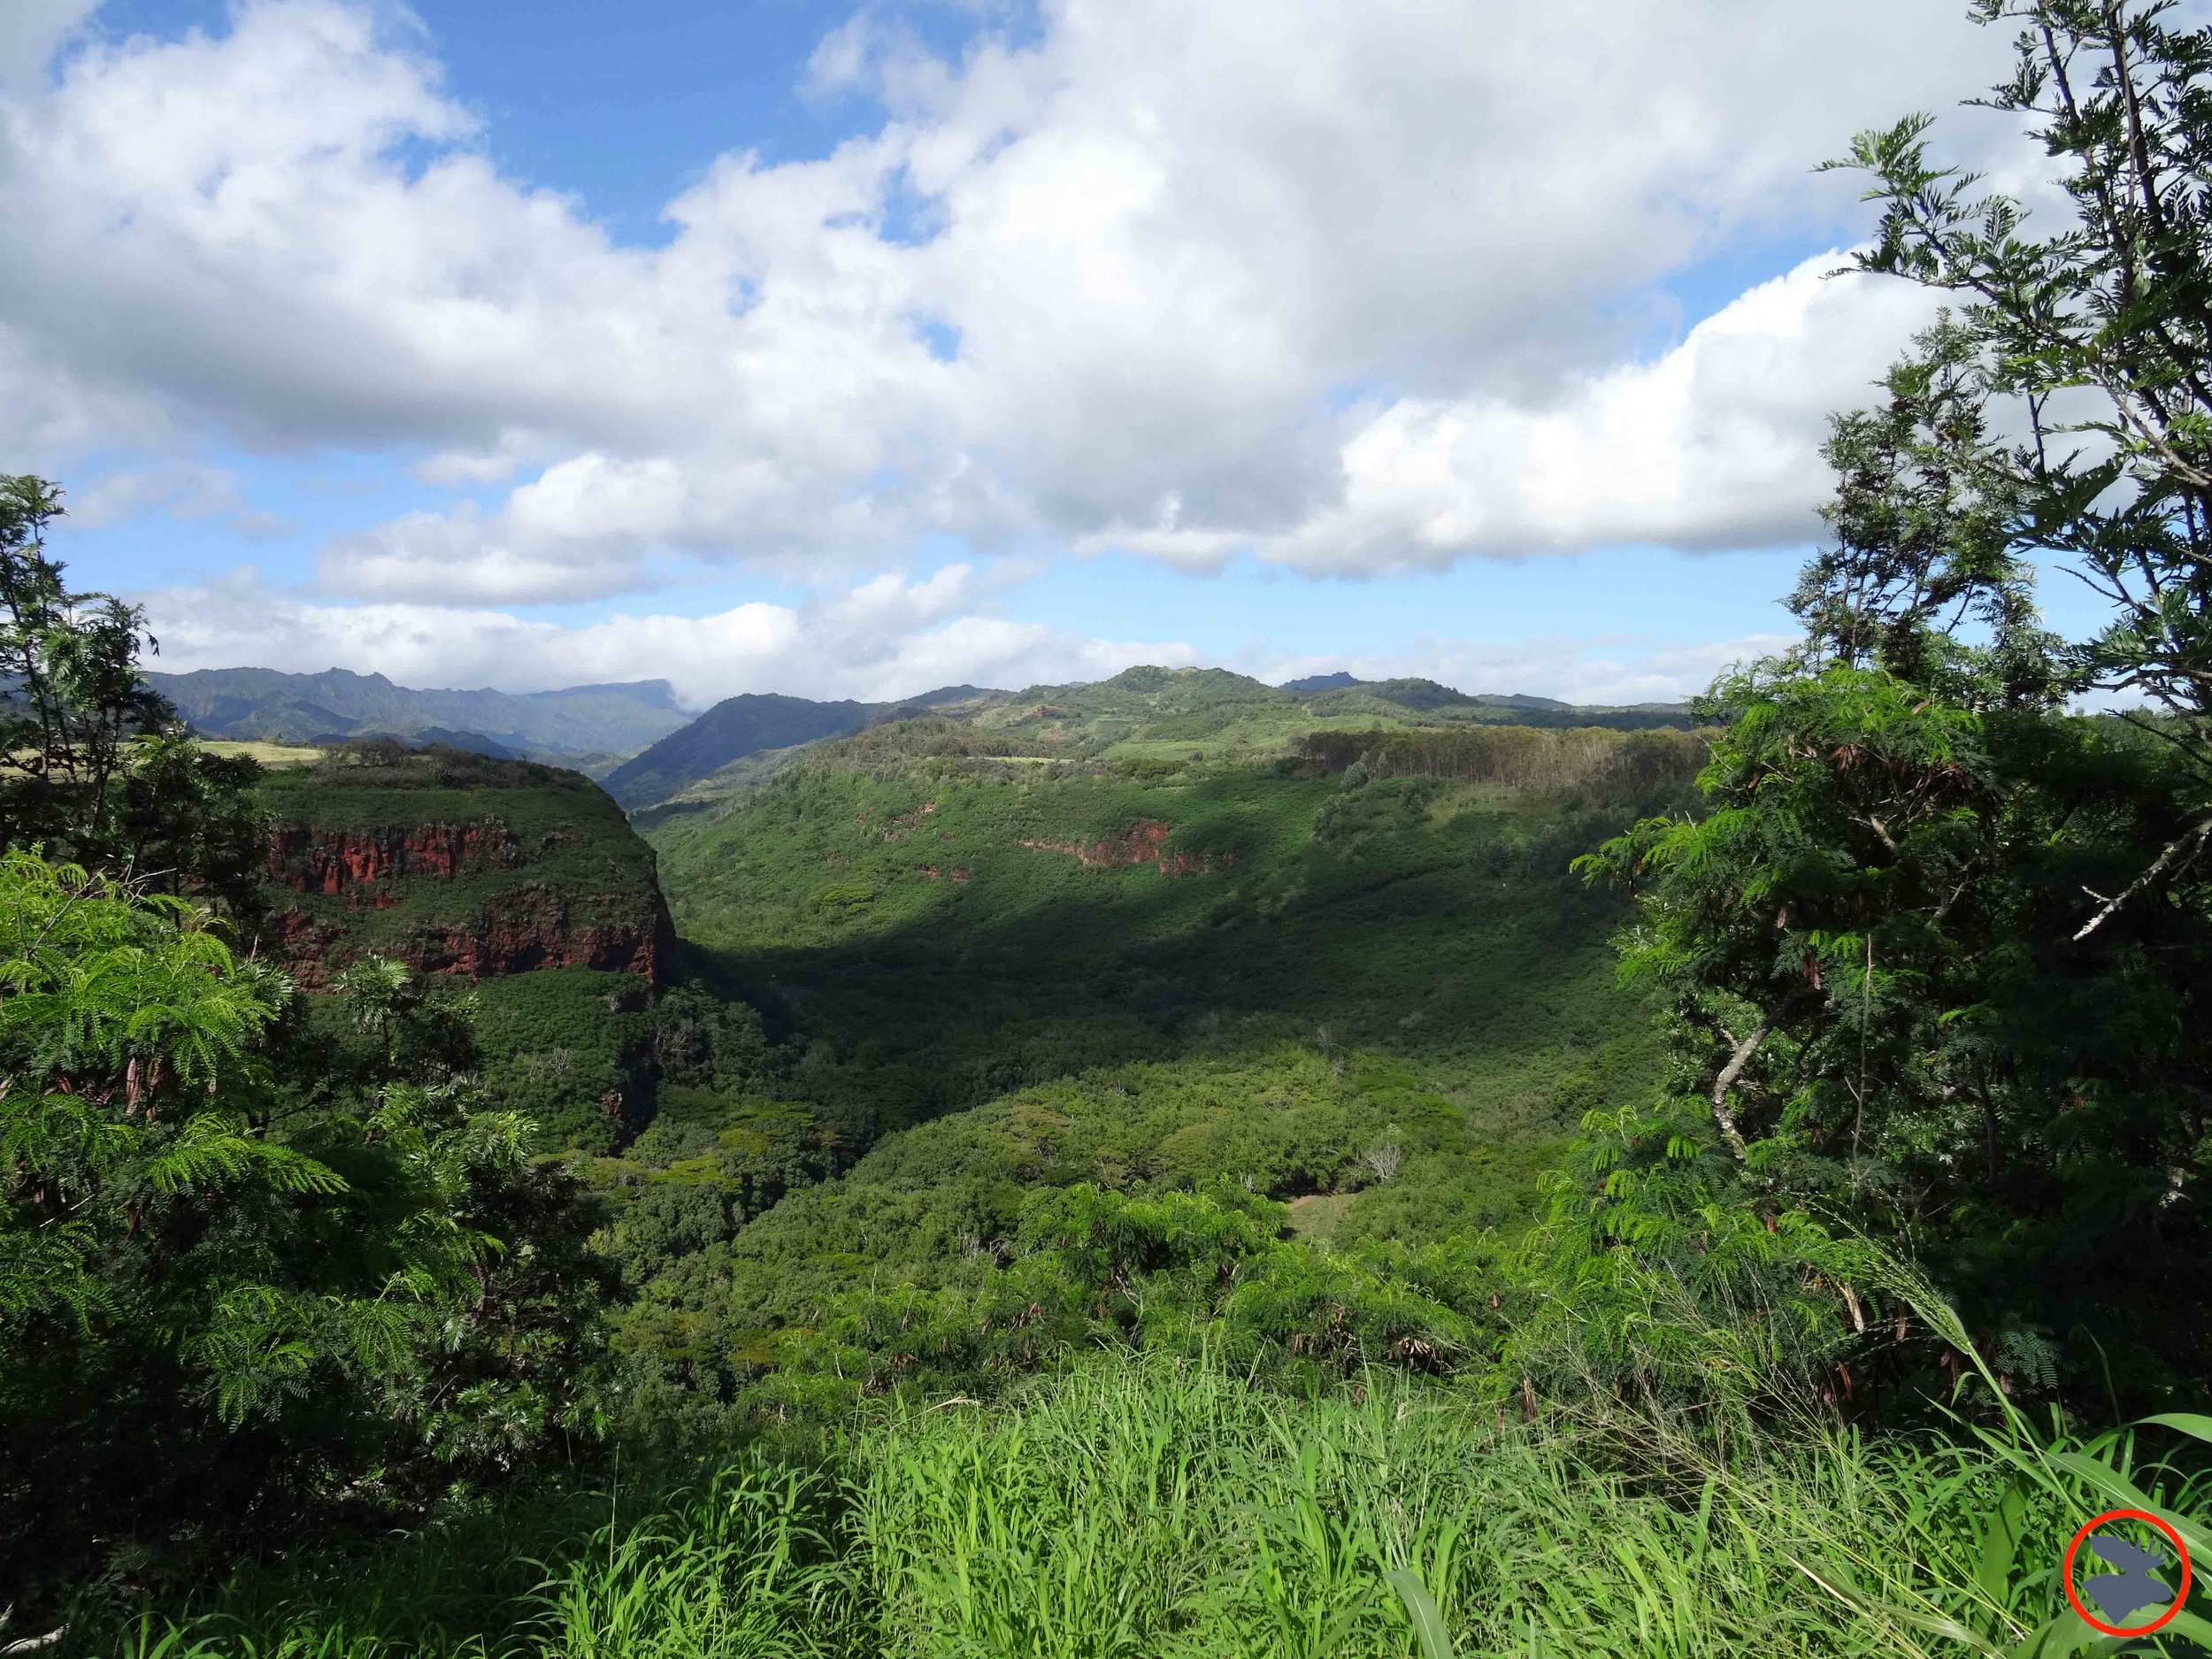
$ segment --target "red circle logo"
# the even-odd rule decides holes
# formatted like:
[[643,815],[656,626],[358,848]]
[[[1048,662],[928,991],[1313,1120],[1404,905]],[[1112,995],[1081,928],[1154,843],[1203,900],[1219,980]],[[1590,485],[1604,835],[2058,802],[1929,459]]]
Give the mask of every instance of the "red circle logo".
[[[2176,1529],[2157,1516],[2135,1509],[2113,1509],[2096,1516],[2077,1530],[2065,1552],[2062,1567],[2062,1584],[2067,1597],[2076,1613],[2097,1631],[2111,1636],[2139,1637],[2154,1633],[2171,1621],[2188,1601],[2192,1579],[2192,1567],[2188,1552]],[[2093,1532],[2114,1520],[2138,1520],[2159,1531],[2171,1544],[2180,1562],[2180,1583],[2172,1604],[2153,1622],[2137,1626],[2122,1626],[2108,1623],[2088,1611],[2077,1591],[2073,1574],[2079,1548]]]

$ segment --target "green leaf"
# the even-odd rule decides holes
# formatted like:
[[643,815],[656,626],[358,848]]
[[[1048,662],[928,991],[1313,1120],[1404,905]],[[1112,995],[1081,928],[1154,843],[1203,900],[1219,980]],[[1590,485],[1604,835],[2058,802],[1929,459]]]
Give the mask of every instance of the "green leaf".
[[2124,1476],[2097,1460],[2078,1453],[2054,1452],[2047,1455],[2051,1464],[2078,1476],[2121,1507],[2137,1509],[2155,1516],[2174,1528],[2194,1555],[2201,1559],[2212,1558],[2212,1534],[2193,1519],[2162,1509]]
[[1455,1654],[1436,1602],[1418,1577],[1409,1570],[1401,1568],[1387,1573],[1387,1580],[1398,1593],[1418,1638],[1425,1659],[1455,1659]]
[[2018,1481],[2008,1484],[2002,1499],[1989,1516],[1983,1535],[1977,1566],[1977,1580],[1981,1591],[2000,1609],[2008,1606],[2026,1509],[2025,1496]]
[[2212,1443],[2212,1416],[2192,1413],[2171,1413],[2152,1416],[2140,1420],[2143,1425],[2169,1427],[2202,1441]]

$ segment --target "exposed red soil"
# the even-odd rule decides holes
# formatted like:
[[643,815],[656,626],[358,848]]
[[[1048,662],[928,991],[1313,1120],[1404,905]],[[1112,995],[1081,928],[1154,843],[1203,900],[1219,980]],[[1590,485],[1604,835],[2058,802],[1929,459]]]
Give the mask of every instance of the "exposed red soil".
[[1021,841],[1021,847],[1075,856],[1082,865],[1094,867],[1124,867],[1151,864],[1170,874],[1210,873],[1220,866],[1215,860],[1192,853],[1167,851],[1165,845],[1172,832],[1171,826],[1158,820],[1140,820],[1118,835],[1085,842],[1064,841]]

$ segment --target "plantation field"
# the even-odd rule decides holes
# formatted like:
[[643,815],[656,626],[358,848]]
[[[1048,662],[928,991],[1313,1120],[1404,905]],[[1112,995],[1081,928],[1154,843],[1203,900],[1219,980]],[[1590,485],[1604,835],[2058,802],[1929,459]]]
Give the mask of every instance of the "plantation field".
[[326,758],[326,750],[308,746],[264,741],[222,740],[203,740],[200,746],[209,753],[227,757],[242,757],[253,759],[265,767],[280,770],[313,765]]

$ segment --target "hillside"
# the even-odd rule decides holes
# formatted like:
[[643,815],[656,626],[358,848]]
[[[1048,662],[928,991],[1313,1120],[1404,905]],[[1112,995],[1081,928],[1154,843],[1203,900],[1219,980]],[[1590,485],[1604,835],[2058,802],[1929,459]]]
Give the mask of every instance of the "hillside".
[[929,710],[970,708],[1005,695],[964,685],[944,687],[899,703],[821,702],[775,694],[744,694],[724,700],[683,728],[659,741],[605,776],[606,788],[626,807],[635,809],[663,802],[754,757],[851,733],[869,725]]
[[412,754],[373,765],[342,751],[320,762],[268,772],[258,790],[272,823],[263,889],[267,910],[251,942],[311,990],[327,988],[349,964],[373,951],[421,972],[473,986],[491,1081],[541,1122],[546,1144],[607,1148],[650,1113],[650,1080],[640,1062],[652,992],[672,974],[674,939],[651,854],[603,791],[579,774],[536,764],[449,753]]
[[[1524,1226],[1537,1205],[1537,1180],[1586,1110],[1633,1098],[1657,1060],[1657,1039],[1635,995],[1617,985],[1608,939],[1620,908],[1568,872],[1574,855],[1682,787],[1703,746],[1690,736],[1640,789],[1521,787],[1410,776],[1353,787],[1319,764],[1187,762],[1171,772],[1127,761],[1021,753],[1038,718],[1027,695],[971,724],[939,719],[892,723],[809,750],[749,794],[651,826],[679,927],[724,991],[760,1003],[788,1059],[769,1097],[740,1090],[666,1093],[657,1121],[600,1179],[636,1209],[613,1235],[641,1294],[622,1337],[634,1356],[721,1399],[849,1398],[906,1377],[898,1341],[820,1348],[805,1333],[857,1318],[856,1276],[878,1296],[993,1300],[1017,1294],[998,1267],[1039,1205],[1080,1182],[1135,1199],[1230,1179],[1282,1203],[1301,1250],[1417,1246]],[[1185,718],[1192,701],[1275,708],[1234,679],[1141,678],[1057,691],[1045,720]],[[963,1341],[907,1380],[950,1391],[984,1358]],[[1607,732],[1522,734],[1533,745],[1622,749],[1645,740]],[[768,1206],[726,1196],[792,1170]]]
[[1314,687],[1303,699],[1312,715],[1330,720],[1362,715],[1391,721],[1412,718],[1421,724],[1450,723],[1534,726],[1555,729],[1581,726],[1635,730],[1689,724],[1687,708],[1678,704],[1580,705],[1522,694],[1468,694],[1423,678],[1363,681],[1345,678],[1333,685]]
[[779,749],[849,733],[869,721],[874,706],[850,701],[824,703],[772,694],[749,694],[723,700],[688,725],[654,743],[606,775],[606,790],[626,807],[642,806],[658,801],[726,764],[764,750]]
[[1138,666],[1102,681],[1032,686],[1013,693],[954,686],[894,704],[830,703],[753,694],[730,699],[606,776],[609,790],[644,822],[703,808],[755,787],[803,757],[804,745],[925,712],[962,721],[1033,759],[1084,760],[1102,757],[1158,767],[1200,759],[1247,761],[1285,753],[1316,728],[1506,725],[1631,730],[1688,725],[1681,708],[1589,709],[1529,696],[1471,696],[1423,679],[1363,683],[1340,672],[1276,687],[1225,669]]
[[628,754],[687,724],[665,680],[579,687],[533,694],[511,694],[490,690],[413,689],[396,685],[384,676],[334,669],[314,674],[292,674],[257,667],[144,675],[204,737],[252,741],[300,742],[386,733],[417,741],[444,741],[492,754],[487,741],[501,749],[543,759],[565,759],[604,753]]

